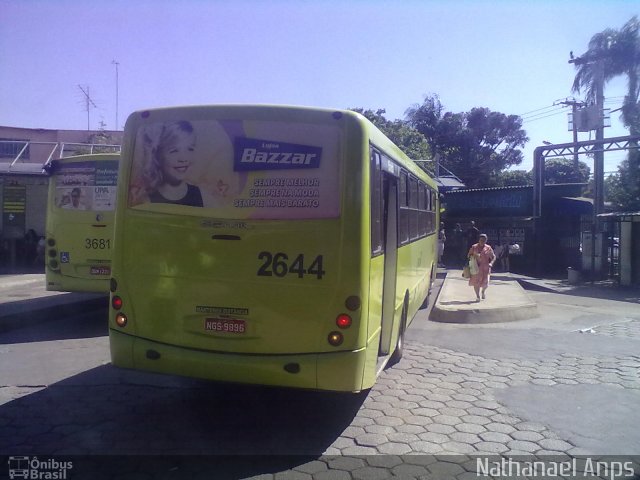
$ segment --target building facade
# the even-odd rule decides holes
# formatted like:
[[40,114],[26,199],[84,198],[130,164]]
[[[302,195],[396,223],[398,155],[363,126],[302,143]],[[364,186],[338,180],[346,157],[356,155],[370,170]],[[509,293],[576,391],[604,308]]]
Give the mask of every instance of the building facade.
[[531,275],[540,274],[557,274],[566,273],[568,267],[579,268],[581,261],[581,238],[584,222],[590,218],[593,206],[592,201],[581,197],[585,184],[545,185],[542,200],[542,217],[537,219],[533,217],[533,186],[524,186],[458,190],[449,191],[444,194],[444,205],[445,211],[442,218],[446,225],[447,243],[451,237],[458,222],[465,232],[473,220],[480,232],[488,235],[488,243],[494,247],[501,246],[516,246],[510,255],[510,271]]
[[618,280],[620,284],[625,286],[640,285],[640,211],[636,212],[614,212],[597,215],[603,224],[603,230],[609,232],[609,241],[605,253],[610,260],[610,275]]

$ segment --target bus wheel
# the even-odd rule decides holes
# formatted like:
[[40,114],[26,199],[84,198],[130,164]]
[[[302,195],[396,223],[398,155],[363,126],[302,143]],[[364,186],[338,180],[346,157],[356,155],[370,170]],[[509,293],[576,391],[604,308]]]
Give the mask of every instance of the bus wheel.
[[403,356],[404,344],[404,339],[407,321],[407,310],[408,300],[406,297],[405,300],[402,312],[400,329],[398,334],[398,338],[395,350],[394,351],[389,360],[388,365],[391,366],[396,364],[400,361]]

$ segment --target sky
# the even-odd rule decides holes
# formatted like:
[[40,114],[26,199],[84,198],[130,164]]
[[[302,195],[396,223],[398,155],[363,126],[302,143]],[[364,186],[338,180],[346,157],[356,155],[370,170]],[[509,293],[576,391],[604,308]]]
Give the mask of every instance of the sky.
[[[640,13],[640,2],[628,0],[510,0],[337,1],[273,0],[266,1],[230,0],[0,0],[0,126],[55,129],[123,128],[127,116],[137,110],[174,105],[236,103],[287,104],[337,108],[385,109],[388,119],[404,118],[406,109],[423,101],[426,95],[437,94],[447,111],[460,112],[481,106],[507,114],[523,115],[524,127],[530,140],[523,150],[525,159],[518,169],[531,169],[534,149],[544,141],[564,143],[573,141],[567,126],[567,108],[553,103],[581,95],[571,92],[576,67],[568,63],[570,50],[577,56],[587,51],[589,38],[607,28],[621,28],[632,16]],[[620,77],[605,86],[606,108],[619,109],[626,91],[626,80]],[[605,137],[629,135],[615,112],[611,114],[612,127],[605,129]],[[625,155],[623,151],[605,154],[605,172],[614,171]],[[581,133],[579,140],[589,140],[589,133]],[[591,167],[592,159],[582,159]],[[91,101],[87,112],[87,93]]]

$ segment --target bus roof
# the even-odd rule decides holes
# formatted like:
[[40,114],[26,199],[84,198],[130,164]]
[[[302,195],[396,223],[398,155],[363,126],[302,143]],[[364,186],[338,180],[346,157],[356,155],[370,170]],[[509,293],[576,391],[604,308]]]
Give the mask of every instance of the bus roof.
[[60,166],[68,163],[93,161],[108,160],[119,160],[120,157],[120,153],[96,153],[94,154],[86,154],[66,157],[54,159],[43,167],[47,174],[51,175],[56,173]]
[[383,151],[399,164],[434,188],[437,188],[437,185],[427,172],[421,168],[411,159],[394,143],[374,124],[360,113],[351,111],[345,111],[346,114],[355,115],[367,130],[372,143]]

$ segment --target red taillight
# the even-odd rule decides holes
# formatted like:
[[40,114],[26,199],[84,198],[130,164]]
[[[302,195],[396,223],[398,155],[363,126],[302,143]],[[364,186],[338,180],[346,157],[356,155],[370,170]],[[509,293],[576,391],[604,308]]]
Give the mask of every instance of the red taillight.
[[123,303],[122,299],[118,296],[113,296],[112,298],[111,305],[112,303],[112,308],[116,310],[120,310],[122,308],[123,304]]
[[340,314],[336,319],[336,324],[339,328],[344,329],[348,328],[352,325],[352,320],[350,316],[346,314]]

